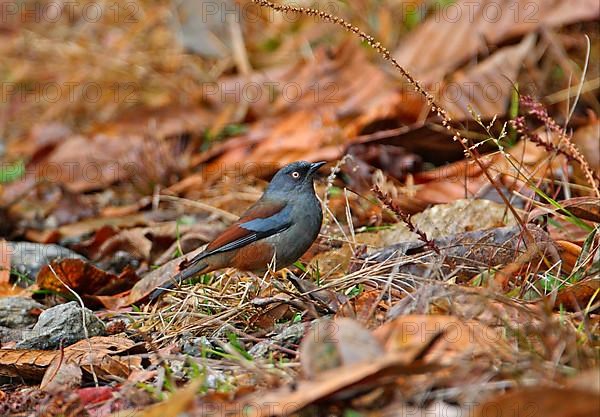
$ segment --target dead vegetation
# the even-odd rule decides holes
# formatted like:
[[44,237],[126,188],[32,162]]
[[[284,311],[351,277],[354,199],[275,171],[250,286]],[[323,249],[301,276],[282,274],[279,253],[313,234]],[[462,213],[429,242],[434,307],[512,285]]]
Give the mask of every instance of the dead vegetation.
[[[35,15],[13,7],[0,26],[0,77],[4,85],[0,121],[0,302],[0,411],[7,416],[159,415],[270,416],[490,415],[492,408],[502,415],[587,416],[598,413],[598,318],[600,283],[600,134],[598,5],[594,1],[479,2],[473,11],[465,2],[365,2],[287,5],[258,0],[234,2],[228,19],[224,3],[118,2],[114,6],[86,1],[50,22],[48,2],[40,1]],[[214,237],[260,195],[266,180],[280,166],[297,159],[330,161],[330,175],[316,186],[326,215],[318,241],[292,269],[256,276],[231,269],[199,276],[150,303],[146,296],[175,273],[184,259]],[[101,337],[83,322],[81,341],[44,350],[16,345],[40,334],[41,316],[72,299],[77,320],[86,317],[82,304],[102,321]],[[103,11],[97,20],[89,18],[90,7]]]

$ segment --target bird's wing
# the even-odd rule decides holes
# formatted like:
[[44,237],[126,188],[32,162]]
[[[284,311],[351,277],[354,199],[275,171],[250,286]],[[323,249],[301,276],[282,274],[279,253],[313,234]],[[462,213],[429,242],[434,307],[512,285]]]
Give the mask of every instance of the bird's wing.
[[290,207],[283,202],[264,201],[260,200],[244,213],[240,219],[226,229],[214,240],[208,244],[205,250],[186,262],[186,266],[175,276],[150,295],[151,300],[155,299],[165,290],[203,270],[207,266],[206,262],[199,262],[213,254],[225,252],[243,247],[258,240],[280,232],[286,229],[291,225],[290,212]]
[[290,208],[285,202],[259,201],[243,214],[241,218],[225,230],[214,240],[207,245],[205,251],[195,257],[189,263],[194,263],[212,254],[225,252],[243,247],[258,240],[280,232],[286,229],[291,225]]

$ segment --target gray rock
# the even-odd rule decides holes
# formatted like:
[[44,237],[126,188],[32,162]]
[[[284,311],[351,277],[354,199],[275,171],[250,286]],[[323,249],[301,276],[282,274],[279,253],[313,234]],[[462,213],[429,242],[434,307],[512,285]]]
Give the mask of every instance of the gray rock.
[[18,329],[13,329],[1,326],[0,327],[0,346],[8,342],[12,342],[24,339],[23,338],[23,334],[24,330]]
[[30,314],[31,311],[37,309],[44,310],[46,307],[30,298],[22,297],[4,297],[0,299],[0,326],[1,326],[13,329],[22,329],[35,324],[37,320],[37,315]]
[[284,347],[290,347],[299,344],[307,327],[307,323],[294,323],[296,324],[286,325],[268,339],[260,342],[250,348],[248,352],[251,355],[255,358],[265,358],[272,350],[274,345],[278,345]]
[[[82,312],[81,308],[77,302],[73,301],[68,303],[59,305],[48,309],[41,314],[38,321],[32,330],[24,333],[24,339],[15,346],[19,349],[41,349],[45,350],[58,348],[62,342],[62,347],[70,345],[86,337],[82,320]],[[86,308],[84,311],[87,331],[89,337],[101,335],[105,332],[105,324],[95,316],[92,311]]]
[[209,340],[206,336],[194,337],[189,334],[184,334],[182,338],[181,346],[181,350],[184,354],[192,356],[201,356],[207,350],[215,350],[215,347]]
[[28,242],[7,242],[10,253],[11,261],[11,265],[20,273],[28,276],[34,279],[42,266],[47,264],[57,258],[69,258],[86,259],[73,251],[61,246],[53,244],[43,244]]

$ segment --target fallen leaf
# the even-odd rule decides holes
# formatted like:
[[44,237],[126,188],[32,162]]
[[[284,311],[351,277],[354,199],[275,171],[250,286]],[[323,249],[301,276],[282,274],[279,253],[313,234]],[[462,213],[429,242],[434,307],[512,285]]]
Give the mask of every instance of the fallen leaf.
[[115,376],[123,378],[127,378],[132,369],[139,367],[141,358],[130,356],[126,359],[119,358],[119,354],[124,354],[136,344],[127,338],[113,336],[111,337],[93,337],[76,343],[67,347],[62,351],[29,350],[21,349],[0,349],[0,375],[37,380],[41,379],[50,365],[55,361],[75,363],[88,374],[95,373],[100,380],[110,380]]
[[494,410],[495,415],[501,416],[514,414],[516,410],[524,415],[551,417],[587,417],[600,415],[600,402],[596,393],[574,389],[545,386],[519,388],[513,391],[492,397],[477,408],[473,414],[477,417],[489,417],[490,410]]
[[44,265],[36,277],[36,283],[40,289],[45,289],[65,294],[71,293],[67,287],[85,297],[89,296],[99,296],[114,295],[129,289],[140,279],[132,268],[126,267],[119,276],[104,271],[98,268],[86,261],[79,259],[63,259],[61,260],[53,261],[48,265]]
[[373,327],[369,325],[373,322],[377,305],[381,299],[381,290],[372,290],[363,292],[356,297],[351,299],[342,305],[336,314],[336,318],[341,317],[347,317],[355,319],[358,322],[368,327]]
[[282,318],[290,312],[290,306],[285,303],[276,303],[275,305],[267,307],[267,308],[251,317],[249,321],[251,327],[265,331],[270,331],[274,328],[275,324],[279,322]]
[[600,5],[594,0],[516,0],[489,0],[474,2],[467,0],[460,0],[437,8],[435,13],[428,18],[404,39],[394,53],[395,59],[402,65],[417,79],[426,84],[438,82],[469,58],[485,51],[489,44],[498,45],[511,38],[533,32],[542,26],[553,27],[581,21],[597,19],[600,14]]
[[386,351],[403,351],[420,345],[427,334],[432,332],[441,335],[423,357],[423,362],[445,365],[454,365],[458,359],[472,359],[484,355],[493,358],[501,357],[508,360],[512,359],[510,347],[503,338],[501,332],[488,327],[475,320],[463,321],[453,316],[441,315],[405,315],[397,318],[385,324],[374,331],[374,335],[385,345]]
[[361,391],[370,387],[382,386],[380,380],[389,380],[390,377],[424,372],[428,370],[417,364],[412,364],[413,360],[421,351],[425,349],[435,336],[434,334],[431,339],[424,340],[420,350],[404,352],[391,352],[365,363],[356,364],[353,366],[338,368],[322,373],[317,380],[299,381],[292,387],[284,387],[244,398],[235,403],[225,404],[219,415],[224,416],[224,410],[241,410],[233,413],[231,417],[236,416],[252,417],[287,416],[317,401],[322,400],[335,394],[342,395],[344,390],[359,387]]
[[368,330],[355,320],[344,318],[334,320],[328,319],[318,320],[308,331],[304,337],[299,351],[303,373],[307,379],[316,379],[323,373],[334,368],[351,366],[368,361],[383,354],[383,348]]
[[40,389],[50,393],[58,393],[72,390],[80,387],[83,376],[82,370],[78,364],[70,361],[62,361],[60,357],[53,361],[47,369],[40,384]]
[[79,389],[76,391],[79,398],[83,406],[84,405],[93,404],[106,401],[112,398],[113,394],[113,388],[108,386],[101,386],[99,387],[88,387]]
[[566,200],[561,200],[556,203],[562,208],[558,208],[552,204],[539,205],[528,214],[528,222],[542,215],[557,213],[563,215],[568,215],[570,214],[581,219],[597,223],[600,223],[600,198],[594,197],[577,197]]
[[566,272],[564,273],[570,274],[573,270],[581,253],[581,247],[578,245],[568,241],[556,240],[555,243],[559,249],[560,255],[562,262],[562,269]]
[[[589,302],[593,296],[597,298],[600,291],[600,279],[596,277],[577,282],[576,284],[566,286],[559,291],[554,302],[554,308],[557,309],[563,308],[568,311],[584,311]],[[548,296],[551,300],[554,296]]]
[[447,81],[443,83],[440,90],[437,94],[439,103],[449,114],[454,120],[467,120],[472,118],[471,109],[483,119],[488,119],[505,114],[514,89],[513,80],[516,80],[524,59],[533,48],[535,41],[535,35],[529,35],[522,40],[520,44],[499,49],[490,56],[478,64],[463,71],[458,71]]

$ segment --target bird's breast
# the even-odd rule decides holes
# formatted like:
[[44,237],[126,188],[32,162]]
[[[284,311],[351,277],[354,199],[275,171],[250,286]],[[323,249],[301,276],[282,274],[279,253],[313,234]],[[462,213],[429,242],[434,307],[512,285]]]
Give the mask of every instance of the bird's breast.
[[268,238],[276,249],[276,267],[279,269],[290,265],[299,259],[310,247],[317,237],[321,227],[322,221],[322,213],[320,204],[315,196],[313,201],[304,201],[296,206],[294,211],[291,212],[292,220],[292,225],[287,229],[279,233]]

